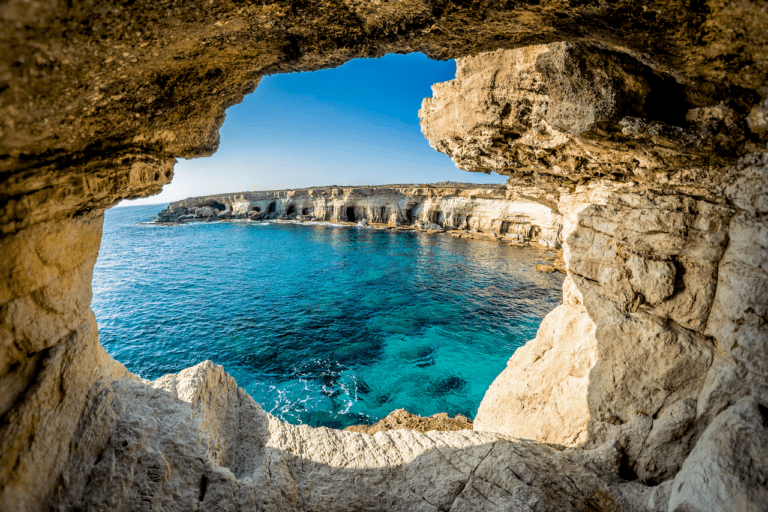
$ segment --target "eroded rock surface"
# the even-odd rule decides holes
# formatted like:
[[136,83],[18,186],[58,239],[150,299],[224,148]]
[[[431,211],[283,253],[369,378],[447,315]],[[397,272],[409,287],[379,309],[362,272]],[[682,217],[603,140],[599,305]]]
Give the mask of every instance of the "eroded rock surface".
[[73,438],[73,457],[80,463],[66,467],[52,505],[58,510],[200,510],[425,510],[585,510],[618,511],[624,498],[619,481],[602,464],[621,455],[618,450],[605,449],[590,459],[580,454],[570,454],[538,443],[467,430],[422,433],[412,430],[377,431],[374,435],[286,424],[266,413],[218,366],[205,362],[175,375],[168,375],[150,383],[134,378],[99,381],[88,398],[88,409],[95,413],[84,416]]
[[654,485],[674,478],[711,420],[748,393],[766,404],[764,364],[768,333],[764,318],[768,283],[765,221],[768,175],[765,153],[753,153],[736,160],[731,152],[753,147],[735,130],[721,137],[713,135],[726,117],[724,104],[690,108],[678,118],[653,119],[653,90],[662,86],[644,69],[610,52],[585,52],[577,45],[560,43],[514,50],[504,50],[458,60],[456,80],[433,86],[434,96],[424,101],[420,114],[423,130],[433,147],[450,155],[459,166],[468,170],[494,170],[510,175],[508,188],[537,186],[558,199],[554,210],[563,217],[564,258],[569,275],[564,287],[564,304],[546,317],[536,338],[517,352],[486,394],[475,421],[475,429],[567,445],[595,447],[615,439],[623,449],[622,474]]
[[371,425],[353,425],[344,429],[348,431],[372,434],[394,430],[414,430],[423,433],[434,431],[448,431],[471,430],[473,425],[472,420],[460,414],[452,418],[446,413],[440,413],[427,417],[423,417],[412,414],[403,409],[397,409],[377,422]]
[[535,190],[530,198],[520,187],[510,191],[504,185],[489,185],[463,184],[446,182],[437,184],[315,188],[293,190],[246,192],[191,198],[171,203],[158,217],[158,222],[179,222],[211,217],[215,210],[220,219],[229,211],[231,216],[256,220],[282,218],[322,221],[368,222],[392,225],[412,225],[422,229],[436,230],[449,229],[491,234],[506,239],[518,241],[534,241],[545,247],[561,247],[561,217],[539,201]]
[[564,304],[557,308],[545,318],[540,327],[536,338],[517,351],[505,369],[493,383],[480,406],[474,425],[475,430],[498,432],[514,432],[517,437],[570,446],[586,443],[586,434],[589,417],[587,398],[590,371],[595,364],[598,355],[594,323],[582,304]]
[[[274,3],[137,1],[117,4],[11,0],[0,6],[0,264],[0,507],[4,510],[78,509],[405,510],[759,510],[765,502],[764,409],[768,404],[766,223],[768,180],[766,113],[768,61],[766,1],[655,2],[373,2],[337,1]],[[368,435],[284,425],[268,417],[219,370],[203,365],[149,384],[129,374],[100,348],[90,305],[90,275],[98,251],[103,210],[124,198],[150,196],[171,179],[175,158],[208,155],[216,149],[225,109],[253,90],[264,74],[331,67],[353,58],[413,51],[443,58],[475,56],[458,62],[457,80],[438,86],[421,110],[422,128],[433,147],[450,154],[463,169],[509,175],[508,191],[534,200],[562,215],[568,287],[563,306],[548,316],[536,341],[511,359],[533,396],[520,396],[507,370],[486,397],[475,427],[488,423],[496,432],[420,434],[406,430]],[[594,322],[594,337],[554,338],[577,313]],[[515,412],[525,410],[526,421],[543,429],[526,435],[579,445],[563,450],[534,441],[512,441],[527,425]],[[536,381],[530,369],[538,364],[552,382]],[[660,486],[614,480],[616,473]],[[568,396],[573,407],[558,408],[558,397]],[[539,350],[542,362],[525,358]],[[574,354],[564,363],[554,354]]]

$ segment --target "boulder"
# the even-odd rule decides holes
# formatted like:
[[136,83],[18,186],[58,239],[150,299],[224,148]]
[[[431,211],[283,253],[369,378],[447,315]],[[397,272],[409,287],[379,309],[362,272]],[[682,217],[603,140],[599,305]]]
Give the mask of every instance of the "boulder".
[[474,429],[478,431],[497,432],[516,437],[533,439],[568,446],[578,445],[586,441],[586,432],[590,417],[587,396],[590,372],[598,358],[598,354],[594,323],[581,304],[563,304],[545,317],[535,338],[516,351],[501,374],[493,382],[483,398],[474,421]]
[[559,249],[562,245],[557,241],[545,238],[540,238],[537,243],[541,246],[547,248]]
[[437,224],[425,221],[417,221],[413,224],[416,228],[421,230],[436,231],[443,230],[444,228]]
[[668,510],[676,511],[718,512],[722,511],[765,512],[768,501],[768,409],[760,404],[752,396],[747,396],[718,415],[705,431],[683,464],[681,469],[674,479]]

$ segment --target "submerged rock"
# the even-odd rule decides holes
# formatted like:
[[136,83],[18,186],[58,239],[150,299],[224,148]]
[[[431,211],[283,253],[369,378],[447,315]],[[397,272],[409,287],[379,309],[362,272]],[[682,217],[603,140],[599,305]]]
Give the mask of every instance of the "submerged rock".
[[468,430],[472,430],[472,421],[468,418],[458,413],[454,418],[449,417],[446,413],[439,413],[433,416],[423,417],[412,414],[403,409],[397,409],[379,421],[371,425],[354,425],[343,429],[348,431],[372,434],[379,432],[404,429],[417,431],[424,433],[431,431],[447,431]]

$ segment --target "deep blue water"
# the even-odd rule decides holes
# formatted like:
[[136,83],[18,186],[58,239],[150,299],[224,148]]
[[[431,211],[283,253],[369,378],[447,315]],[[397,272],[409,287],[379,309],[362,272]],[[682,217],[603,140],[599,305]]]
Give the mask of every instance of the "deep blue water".
[[103,240],[93,279],[93,307],[99,324],[101,341],[108,352],[138,375],[150,380],[209,359],[221,365],[268,411],[289,422],[336,427],[376,421],[399,407],[424,416],[444,412],[474,417],[485,391],[515,350],[534,336],[542,318],[560,301],[562,277],[535,271],[541,255],[534,251],[422,233],[396,233],[368,228],[270,223],[195,223],[172,227],[147,224],[163,206],[117,207],[106,212]]

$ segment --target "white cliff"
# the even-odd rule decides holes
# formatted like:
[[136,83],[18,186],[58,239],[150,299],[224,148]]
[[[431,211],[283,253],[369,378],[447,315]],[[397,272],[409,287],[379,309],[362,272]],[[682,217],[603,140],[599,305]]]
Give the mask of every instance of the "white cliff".
[[194,211],[200,217],[211,217],[215,208],[221,212],[229,212],[233,216],[249,216],[259,218],[275,218],[296,217],[308,220],[357,222],[364,219],[368,222],[390,225],[434,224],[441,229],[466,230],[516,239],[540,241],[543,245],[555,247],[560,245],[561,218],[551,208],[517,190],[509,190],[503,185],[481,185],[449,183],[418,185],[393,185],[362,187],[322,187],[294,190],[247,192],[191,198],[171,203],[166,213],[160,215],[162,221],[171,221],[188,212]]

